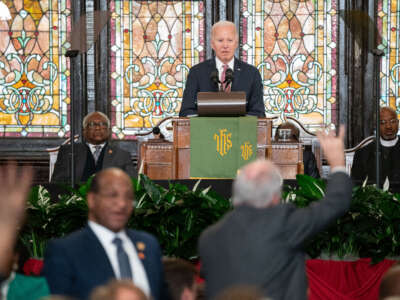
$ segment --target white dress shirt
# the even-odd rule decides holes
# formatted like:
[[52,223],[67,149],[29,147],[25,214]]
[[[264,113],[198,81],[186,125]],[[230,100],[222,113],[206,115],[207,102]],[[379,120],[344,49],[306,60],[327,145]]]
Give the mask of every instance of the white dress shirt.
[[94,156],[94,152],[96,151],[96,146],[101,146],[100,152],[100,154],[103,149],[106,143],[101,144],[97,145],[92,144],[88,143],[86,144],[88,145],[93,156]]
[[133,280],[134,284],[140,288],[149,298],[150,296],[150,289],[148,280],[146,272],[142,263],[138,256],[136,249],[131,240],[126,234],[125,230],[116,233],[99,224],[92,221],[88,221],[88,224],[102,245],[107,255],[115,274],[117,278],[120,278],[120,273],[118,261],[117,256],[117,248],[113,241],[117,235],[122,241],[122,245],[129,258],[131,266],[131,270],[133,275]]
[[[224,65],[226,65],[217,57],[215,57],[216,63],[216,67],[218,71],[219,77],[219,79],[222,83],[222,80],[221,80],[224,69]],[[234,70],[234,56],[228,64],[227,64],[230,69]]]

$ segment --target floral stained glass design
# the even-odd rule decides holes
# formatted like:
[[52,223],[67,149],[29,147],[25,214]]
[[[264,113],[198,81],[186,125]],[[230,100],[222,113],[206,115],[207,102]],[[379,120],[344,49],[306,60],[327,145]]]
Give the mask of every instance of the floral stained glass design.
[[336,122],[336,64],[337,55],[336,49],[337,15],[336,0],[241,0],[241,39],[241,58],[251,64],[257,66],[262,76],[264,85],[264,99],[267,117],[279,116],[282,121],[287,116],[294,117],[310,127],[330,124]]
[[381,58],[381,71],[380,75],[381,79],[381,106],[390,106],[395,109],[400,113],[400,58],[399,54],[400,34],[400,1],[396,0],[380,0],[378,3],[377,19],[379,32],[381,33],[381,40],[378,48],[384,51],[385,55]]
[[67,39],[67,33],[70,27],[70,0],[2,0],[10,10],[12,19],[7,21],[0,21],[0,136],[5,137],[64,137],[69,131],[68,119],[69,95],[69,70],[67,58],[62,55],[69,46]]
[[179,112],[186,78],[190,67],[204,60],[204,1],[131,1],[111,0],[109,9],[112,13],[111,18],[111,72],[111,113],[113,138],[126,139],[134,138],[135,133],[147,131],[165,117],[176,116]]

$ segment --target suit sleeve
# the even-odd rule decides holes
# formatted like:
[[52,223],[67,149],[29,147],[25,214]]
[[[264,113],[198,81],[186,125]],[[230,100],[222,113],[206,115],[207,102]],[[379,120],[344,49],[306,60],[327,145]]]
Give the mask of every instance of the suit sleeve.
[[332,222],[344,214],[348,209],[350,205],[352,193],[352,182],[349,176],[343,172],[337,172],[330,175],[324,199],[313,203],[307,207],[298,209],[294,207],[289,214],[285,226],[285,235],[291,247],[296,248],[301,247],[304,241],[308,238],[321,231]]
[[59,150],[57,158],[51,180],[51,183],[55,183],[66,182],[68,177],[69,177],[69,170],[70,166],[68,165],[70,160],[69,159],[70,152],[68,147],[66,146],[61,146]]
[[196,71],[192,68],[189,72],[187,79],[183,96],[181,108],[179,114],[180,117],[183,117],[194,114],[197,114],[197,108],[196,101],[197,93],[199,89],[199,85],[198,80],[196,75]]
[[44,265],[42,274],[46,279],[48,283],[51,294],[67,295],[71,295],[73,285],[74,281],[74,273],[71,267],[71,264],[68,263],[66,257],[65,249],[58,241],[50,241],[47,246],[44,258]]
[[265,117],[265,107],[263,99],[263,86],[261,76],[258,70],[254,67],[254,71],[253,82],[251,87],[249,100],[248,103],[247,114],[256,116],[261,117]]

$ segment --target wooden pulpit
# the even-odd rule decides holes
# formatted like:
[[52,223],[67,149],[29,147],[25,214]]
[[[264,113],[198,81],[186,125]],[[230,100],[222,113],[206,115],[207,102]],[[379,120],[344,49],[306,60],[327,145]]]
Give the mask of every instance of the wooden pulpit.
[[[142,167],[143,173],[153,179],[159,180],[166,179],[190,179],[190,118],[174,118],[172,122],[173,126],[173,142],[166,141],[162,139],[152,139],[139,143],[139,149],[138,168]],[[304,173],[303,162],[303,144],[294,142],[284,143],[272,142],[272,120],[265,118],[259,118],[257,126],[257,158],[266,158],[274,161],[280,169],[283,179],[294,179],[296,175]]]
[[[173,170],[174,178],[179,179],[186,179],[190,178],[190,118],[178,118],[173,120],[173,129],[174,139],[173,146],[174,150],[173,161]],[[272,120],[265,118],[259,118],[257,126],[257,158],[265,158],[267,155],[267,151],[268,145],[271,145],[272,127]]]

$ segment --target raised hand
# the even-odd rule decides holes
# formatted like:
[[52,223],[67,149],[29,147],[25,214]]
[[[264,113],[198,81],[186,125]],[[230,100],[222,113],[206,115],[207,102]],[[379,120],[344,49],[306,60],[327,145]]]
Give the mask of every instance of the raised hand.
[[320,142],[321,147],[328,162],[331,167],[332,168],[340,166],[345,166],[344,148],[344,144],[345,128],[342,124],[339,129],[339,134],[336,136],[334,131],[330,130],[329,132],[317,132],[317,136]]
[[0,168],[0,250],[0,278],[8,276],[14,253],[14,245],[18,235],[19,228],[22,224],[25,214],[27,196],[32,182],[32,168],[19,168],[14,164],[8,164],[8,165]]
[[29,167],[19,168],[13,163],[12,163],[0,168],[0,183],[1,181],[0,190],[0,225],[19,225],[25,214],[25,206],[26,200],[32,181],[32,169]]

